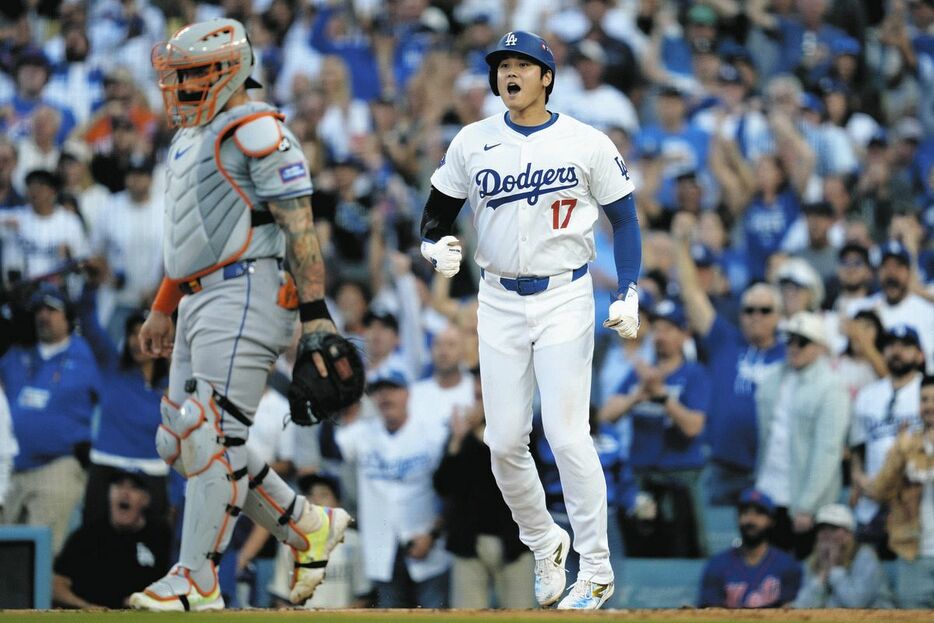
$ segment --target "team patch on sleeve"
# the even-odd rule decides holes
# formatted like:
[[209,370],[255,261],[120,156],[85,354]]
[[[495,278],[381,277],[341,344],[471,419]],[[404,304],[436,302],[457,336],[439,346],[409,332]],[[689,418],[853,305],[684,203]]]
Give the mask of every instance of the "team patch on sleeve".
[[307,175],[304,163],[302,162],[295,162],[279,168],[279,176],[283,183],[287,183],[295,180],[304,178]]

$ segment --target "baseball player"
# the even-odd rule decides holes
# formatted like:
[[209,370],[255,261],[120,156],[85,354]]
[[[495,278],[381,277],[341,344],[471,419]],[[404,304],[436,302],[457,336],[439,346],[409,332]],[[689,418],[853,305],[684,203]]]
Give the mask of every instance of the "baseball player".
[[[290,598],[298,604],[308,598],[323,579],[328,554],[341,540],[351,517],[343,509],[314,506],[291,490],[245,443],[272,364],[290,340],[298,307],[304,337],[336,332],[324,303],[324,265],[312,223],[310,178],[300,145],[271,105],[249,100],[245,89],[258,85],[249,78],[254,56],[242,24],[232,19],[217,19],[186,26],[152,50],[169,121],[179,127],[167,153],[164,265],[166,275],[140,336],[144,351],[156,355],[173,354],[168,393],[161,406],[163,420],[155,442],[161,458],[188,478],[179,563],[164,577],[129,598],[132,607],[153,610],[207,610],[224,608],[215,566],[226,547],[240,511],[291,547],[295,559]],[[317,351],[312,357],[322,378],[330,371]],[[282,271],[282,259],[287,257],[291,276]],[[177,307],[178,315],[174,328],[170,316]]]
[[601,205],[612,222],[619,291],[604,324],[632,340],[638,329],[638,299],[635,286],[641,263],[641,239],[627,166],[608,137],[591,127],[545,108],[555,80],[555,60],[547,43],[534,33],[516,31],[505,34],[487,58],[490,85],[509,110],[464,127],[455,137],[431,180],[432,189],[422,217],[422,254],[447,278],[458,272],[462,246],[452,234],[452,225],[465,199],[470,201],[478,234],[476,260],[481,269],[478,317],[484,407],[489,418],[484,439],[490,448],[494,475],[519,527],[521,540],[535,553],[535,593],[541,606],[556,603],[566,588],[565,561],[570,543],[568,534],[551,519],[528,445],[535,382],[541,391],[544,432],[554,452],[581,563],[577,580],[558,608],[597,609],[613,594],[613,575],[608,552],[606,487],[596,451],[589,435],[588,418],[594,334],[593,288],[587,265],[595,256],[593,229]]

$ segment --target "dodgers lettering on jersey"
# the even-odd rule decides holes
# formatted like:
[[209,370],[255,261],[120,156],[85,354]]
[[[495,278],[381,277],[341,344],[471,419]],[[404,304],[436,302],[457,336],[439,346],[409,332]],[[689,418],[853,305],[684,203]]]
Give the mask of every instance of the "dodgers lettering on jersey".
[[593,227],[599,215],[599,206],[609,204],[631,193],[634,188],[624,161],[610,139],[601,132],[566,115],[560,115],[549,125],[527,136],[510,127],[504,115],[498,114],[462,128],[455,138],[431,179],[432,186],[448,196],[468,199],[474,211],[474,221],[479,234],[475,259],[480,267],[505,276],[548,276],[575,269],[592,260],[595,255]]

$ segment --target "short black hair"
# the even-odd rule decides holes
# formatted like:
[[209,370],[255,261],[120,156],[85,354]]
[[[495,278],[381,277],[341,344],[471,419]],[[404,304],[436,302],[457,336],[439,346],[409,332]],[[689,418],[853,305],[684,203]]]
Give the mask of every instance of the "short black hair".
[[921,388],[929,386],[934,385],[934,375],[926,374],[922,377],[921,384]]
[[312,473],[300,477],[297,481],[298,488],[305,494],[309,496],[314,486],[319,485],[323,485],[329,488],[337,500],[341,500],[341,489],[339,481],[336,477],[326,473]]

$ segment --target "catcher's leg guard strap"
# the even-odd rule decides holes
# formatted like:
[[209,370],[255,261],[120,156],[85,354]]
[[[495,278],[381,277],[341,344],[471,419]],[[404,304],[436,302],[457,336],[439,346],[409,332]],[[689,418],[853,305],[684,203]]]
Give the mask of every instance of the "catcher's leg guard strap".
[[303,549],[308,546],[304,536],[295,528],[295,524],[300,518],[306,504],[303,496],[296,495],[275,471],[271,470],[251,448],[247,448],[247,456],[250,479],[248,491],[243,507],[243,512],[253,521],[266,529],[279,540],[293,547]]

